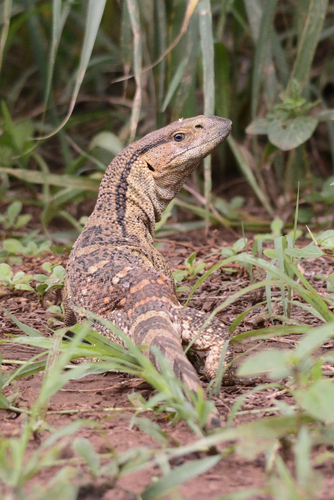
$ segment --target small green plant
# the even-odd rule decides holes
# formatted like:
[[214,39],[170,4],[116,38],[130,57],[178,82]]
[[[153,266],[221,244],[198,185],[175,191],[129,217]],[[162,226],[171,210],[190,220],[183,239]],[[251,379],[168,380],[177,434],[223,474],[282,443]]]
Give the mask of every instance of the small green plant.
[[59,306],[57,305],[50,305],[47,309],[47,311],[53,314],[64,316],[65,312],[64,306],[62,302]]
[[254,239],[258,240],[267,241],[272,241],[276,238],[282,236],[282,230],[284,226],[284,222],[280,219],[279,218],[275,218],[271,223],[270,225],[271,233],[259,234],[255,235]]
[[[29,283],[32,279],[32,275],[27,275],[22,271],[18,272],[14,275],[10,266],[5,263],[0,263],[0,286],[7,287],[11,291],[18,290],[35,291]],[[1,293],[6,293],[2,291]]]
[[222,247],[219,253],[225,257],[229,257],[237,254],[246,248],[248,239],[246,238],[241,238],[236,241],[232,247]]
[[189,290],[189,286],[185,285],[181,286],[178,286],[178,283],[182,281],[186,278],[187,274],[188,273],[184,270],[178,270],[174,272],[172,272],[176,288],[176,292],[184,292],[188,290]]
[[0,214],[0,222],[3,226],[5,230],[16,230],[26,225],[31,219],[31,214],[25,214],[19,215],[22,210],[22,203],[19,201],[15,201],[9,205],[5,213],[6,214]]
[[38,282],[40,282],[36,285],[36,289],[40,297],[44,296],[46,292],[52,288],[58,289],[58,290],[62,288],[64,284],[66,276],[66,271],[64,267],[60,265],[52,265],[49,261],[42,264],[43,269],[49,274],[40,274],[34,275],[34,279]]
[[[257,234],[255,235],[254,239],[256,240],[269,241],[274,241],[276,237],[277,238],[281,236],[283,236],[283,232],[284,224],[283,220],[279,218],[275,218],[270,224],[271,233]],[[296,238],[294,239],[298,239],[303,233],[303,231],[299,229],[296,229]],[[293,238],[294,230],[291,230],[286,233]]]
[[10,255],[21,254],[30,255],[34,255],[36,256],[40,254],[44,251],[50,248],[52,242],[48,241],[44,241],[40,243],[36,243],[35,241],[30,241],[26,243],[23,242],[18,239],[14,238],[8,238],[3,241],[3,249]]
[[334,273],[332,273],[327,276],[320,274],[322,275],[315,275],[314,278],[320,280],[324,280],[326,283],[327,288],[328,292],[333,293],[334,291]]
[[[181,281],[187,278],[191,280],[195,278],[206,266],[204,262],[196,264],[195,262],[196,258],[196,252],[194,252],[185,260],[186,270],[178,269],[177,271],[173,272],[173,276],[176,284]],[[177,287],[177,292],[183,292],[188,290],[190,288],[187,286],[183,286],[181,287]]]
[[[49,262],[45,262],[42,266],[45,271],[47,271],[48,275],[42,274],[33,275],[28,275],[21,271],[14,274],[10,266],[5,263],[0,263],[0,286],[7,287],[10,291],[19,290],[31,291],[38,295],[40,299],[52,288],[59,290],[63,287],[66,276],[66,271],[64,267],[60,265],[53,265]],[[50,306],[47,311],[58,314],[63,314],[65,310],[60,306]],[[36,289],[33,288],[31,284],[32,280],[37,281]]]
[[271,111],[267,115],[265,119],[258,119],[251,123],[247,129],[247,132],[253,134],[267,134],[270,142],[278,148],[284,151],[290,150],[299,146],[309,139],[313,134],[318,123],[322,118],[322,114],[318,117],[311,116],[311,110],[320,103],[317,101],[311,103],[301,96],[301,91],[297,81],[292,79],[291,88],[279,95],[281,102],[273,106]]
[[193,252],[185,261],[186,269],[187,267],[186,272],[189,277],[190,280],[193,279],[205,269],[206,265],[206,264],[202,262],[197,264],[196,263],[196,252]]

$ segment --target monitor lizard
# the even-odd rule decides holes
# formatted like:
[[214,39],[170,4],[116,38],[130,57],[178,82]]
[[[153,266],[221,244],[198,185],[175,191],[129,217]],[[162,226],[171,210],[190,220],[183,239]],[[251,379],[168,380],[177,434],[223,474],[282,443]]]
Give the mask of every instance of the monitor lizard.
[[[192,348],[205,354],[204,373],[208,379],[213,379],[216,375],[222,350],[229,337],[227,328],[215,317],[200,331],[208,316],[202,312],[180,305],[177,298],[172,273],[165,259],[154,246],[153,241],[156,221],[160,221],[162,212],[177,194],[187,178],[200,162],[225,140],[231,129],[231,121],[221,117],[201,115],[193,118],[181,119],[147,135],[127,147],[113,159],[102,179],[96,204],[72,250],[67,267],[67,276],[63,296],[66,313],[64,323],[68,326],[85,321],[85,315],[79,310],[89,310],[111,321],[131,338],[136,345],[157,346],[169,362],[177,376],[194,392],[200,387],[200,381],[196,371],[184,353],[181,344],[187,344],[195,338]],[[94,322],[95,329],[117,343],[122,343],[119,337],[98,322]],[[233,368],[225,374],[223,381],[225,385],[233,384]],[[228,346],[225,357],[225,366],[233,359],[232,347]],[[152,353],[148,350],[148,356],[157,364]]]

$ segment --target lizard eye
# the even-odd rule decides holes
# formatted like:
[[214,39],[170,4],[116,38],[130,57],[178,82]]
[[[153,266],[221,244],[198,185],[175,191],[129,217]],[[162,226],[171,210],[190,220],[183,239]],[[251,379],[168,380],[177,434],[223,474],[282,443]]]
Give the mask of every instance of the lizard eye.
[[174,135],[174,139],[176,142],[180,142],[184,140],[185,136],[185,134],[181,133],[177,133]]

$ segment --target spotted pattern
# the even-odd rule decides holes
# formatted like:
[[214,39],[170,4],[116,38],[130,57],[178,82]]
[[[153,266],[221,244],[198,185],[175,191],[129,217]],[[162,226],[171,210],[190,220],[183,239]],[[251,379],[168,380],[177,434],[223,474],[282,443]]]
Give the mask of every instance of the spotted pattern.
[[[151,347],[156,345],[171,365],[176,375],[196,392],[200,384],[196,371],[183,352],[182,344],[192,343],[192,349],[201,353],[204,360],[204,373],[210,379],[216,376],[222,351],[229,337],[225,326],[214,318],[203,328],[208,319],[206,315],[195,310],[181,307],[176,296],[171,272],[165,260],[153,245],[154,227],[170,200],[174,198],[188,176],[203,158],[224,141],[230,131],[231,121],[222,118],[200,116],[195,118],[180,120],[148,135],[124,149],[110,164],[102,181],[96,205],[70,255],[64,292],[67,325],[85,321],[85,316],[79,310],[88,310],[110,320],[137,344],[147,346],[147,354],[158,365],[152,354]],[[118,337],[96,320],[93,327],[112,340],[122,344]],[[225,366],[233,357],[232,350],[228,345],[224,362]],[[223,383],[233,383],[231,376],[227,373]]]

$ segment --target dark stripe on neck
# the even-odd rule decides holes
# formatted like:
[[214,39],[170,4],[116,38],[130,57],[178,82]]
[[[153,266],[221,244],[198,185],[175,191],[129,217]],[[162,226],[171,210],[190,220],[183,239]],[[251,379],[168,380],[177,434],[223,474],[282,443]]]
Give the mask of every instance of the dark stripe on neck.
[[162,138],[157,141],[151,144],[147,144],[134,152],[128,161],[125,167],[121,173],[120,178],[116,187],[115,194],[115,202],[117,221],[118,224],[121,228],[123,237],[125,237],[127,233],[127,229],[124,222],[126,210],[127,200],[128,180],[128,176],[130,175],[133,163],[143,154],[150,150],[167,142],[170,140],[166,138]]

